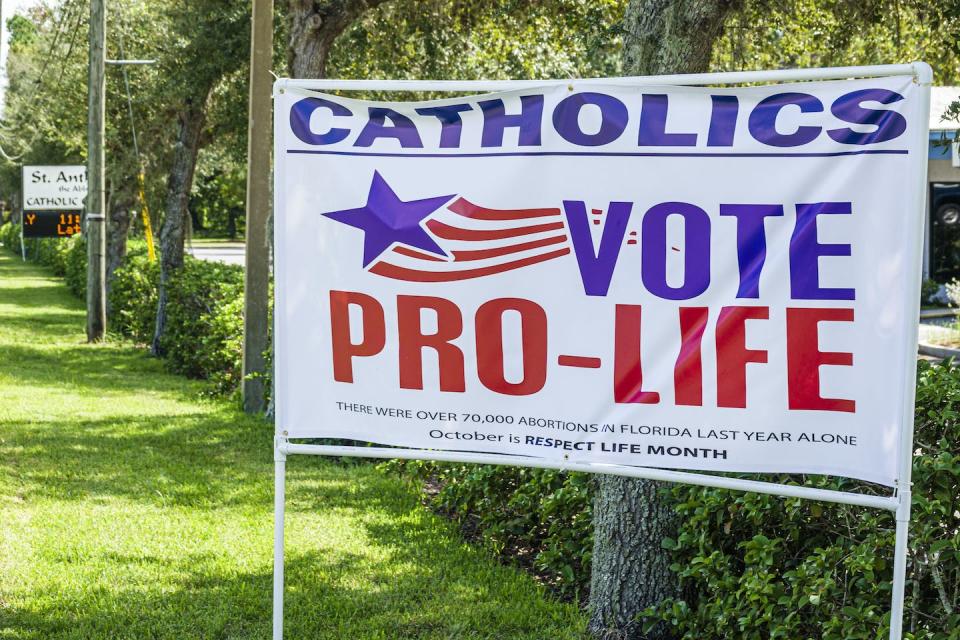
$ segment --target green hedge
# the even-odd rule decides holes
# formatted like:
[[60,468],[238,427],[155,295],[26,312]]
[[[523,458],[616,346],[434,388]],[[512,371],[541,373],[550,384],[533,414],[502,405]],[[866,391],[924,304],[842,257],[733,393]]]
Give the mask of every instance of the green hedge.
[[109,294],[109,323],[110,330],[133,339],[138,344],[147,345],[151,343],[154,334],[157,305],[157,290],[159,279],[159,263],[149,261],[145,252],[130,253],[122,266],[115,271]]
[[[166,331],[161,343],[167,368],[175,373],[211,381],[214,392],[229,393],[236,389],[242,376],[243,286],[243,272],[241,267],[201,261],[186,255],[184,267],[169,281]],[[148,261],[145,254],[130,255],[124,265],[116,271],[110,292],[111,330],[144,344],[152,342],[156,317],[159,265]]]
[[581,473],[566,473],[550,470],[481,465],[469,465],[396,460],[381,465],[385,470],[402,474],[432,488],[430,502],[433,508],[458,521],[468,537],[479,541],[497,554],[517,560],[562,594],[577,598],[583,595],[589,582],[589,570],[593,544],[592,509],[592,477]]
[[0,225],[0,243],[2,243],[6,249],[14,253],[19,254],[21,250],[20,241],[20,235],[19,226],[11,223]]
[[[243,287],[243,271],[239,266],[200,261],[187,255],[183,268],[169,281],[166,332],[160,344],[169,370],[186,376],[210,380],[216,393],[229,393],[237,388],[242,375]],[[124,266],[117,270],[111,288],[110,298],[112,330],[145,344],[152,342],[157,307],[158,263],[149,263],[144,255],[129,256]]]
[[[678,539],[664,543],[674,556],[676,572],[695,597],[663,605],[654,615],[675,625],[685,640],[709,640],[725,638],[820,638],[827,640],[878,639],[887,637],[894,529],[893,514],[860,508],[683,486],[673,489],[682,523]],[[917,390],[913,509],[905,625],[913,639],[960,640],[960,437],[960,369],[947,365],[932,366],[921,362]],[[812,481],[822,488],[850,488],[850,481]]]
[[[28,259],[50,267],[54,274],[65,278],[68,287],[76,296],[82,296],[86,288],[86,246],[82,236],[74,236],[66,239],[50,238],[28,238],[24,240]],[[9,223],[0,227],[0,240],[6,248],[17,254],[21,254],[20,227]]]
[[166,331],[161,345],[171,371],[192,377],[210,379],[218,392],[229,392],[239,384],[242,369],[243,293],[243,271],[241,267],[201,261],[188,256],[182,269],[170,280],[168,291],[168,310]]
[[[682,485],[670,487],[682,523],[676,540],[663,540],[664,552],[672,554],[673,566],[689,597],[647,612],[646,622],[667,621],[684,640],[765,639],[769,638],[843,640],[887,638],[894,523],[892,514],[860,508]],[[445,464],[391,462],[387,467],[416,477],[431,487],[431,506],[457,519],[466,531],[507,556],[528,563],[562,591],[583,596],[588,588],[592,542],[591,510],[594,486],[584,475],[552,471]],[[915,477],[906,627],[914,629],[913,639],[960,640],[960,403],[960,368],[920,363],[917,392]],[[851,489],[853,481],[783,476],[769,480],[835,489]]]
[[[167,368],[174,372],[211,381],[214,392],[229,393],[237,388],[242,374],[242,336],[243,272],[241,267],[200,261],[187,255],[183,269],[172,278],[169,284],[167,332],[162,342]],[[158,264],[149,262],[146,256],[145,242],[130,240],[126,262],[116,272],[110,285],[109,306],[109,331],[132,338],[135,342],[146,345],[152,341],[157,308]],[[28,258],[50,267],[56,275],[63,276],[69,289],[77,296],[83,296],[86,288],[86,244],[81,236],[68,239],[27,239]],[[11,251],[20,253],[19,226],[8,224],[0,227],[0,241]]]

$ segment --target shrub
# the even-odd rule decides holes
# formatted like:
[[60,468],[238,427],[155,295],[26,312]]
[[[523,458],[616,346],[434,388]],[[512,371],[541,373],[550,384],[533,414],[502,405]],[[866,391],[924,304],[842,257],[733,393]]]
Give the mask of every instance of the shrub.
[[54,274],[62,277],[66,275],[68,263],[73,245],[81,240],[79,236],[75,236],[68,239],[43,238],[37,240],[34,250],[36,261],[46,266],[50,267]]
[[946,294],[951,306],[956,307],[960,307],[960,280],[955,279],[946,285]]
[[[888,633],[894,526],[893,514],[867,509],[680,485],[672,489],[681,523],[678,538],[664,543],[674,558],[673,567],[691,597],[666,603],[649,613],[648,623],[667,620],[684,640],[718,640],[732,637],[839,640],[885,638]],[[947,365],[932,366],[921,362],[917,393],[913,507],[905,625],[912,638],[930,640],[960,640],[960,511],[960,370]],[[838,479],[809,481],[817,487],[850,490],[852,482]],[[781,477],[778,481],[792,482],[797,478]]]
[[[894,530],[893,514],[861,508],[683,485],[664,485],[675,501],[680,523],[677,539],[663,540],[664,552],[672,555],[674,568],[688,598],[667,602],[646,614],[645,623],[668,622],[684,640],[758,639],[763,638],[844,640],[887,637]],[[507,556],[518,557],[564,594],[584,594],[588,588],[592,547],[592,482],[582,474],[502,467],[392,461],[384,467],[414,477],[428,486],[428,504],[459,522],[465,531]],[[960,427],[960,368],[920,363],[917,392],[913,509],[906,626],[917,640],[960,640]],[[848,480],[818,477],[781,476],[767,480],[844,490],[863,485]]]
[[937,299],[940,288],[940,284],[932,279],[926,278],[922,281],[921,288],[921,305],[934,305],[938,303]]
[[19,224],[7,223],[0,226],[0,240],[7,249],[13,253],[17,254],[21,254],[20,235]]
[[84,297],[86,293],[87,277],[87,251],[86,238],[79,236],[63,242],[70,242],[69,246],[64,256],[64,278],[69,290],[78,297]]
[[244,302],[242,284],[238,294],[223,299],[222,303],[209,319],[210,333],[204,338],[203,347],[206,352],[205,359],[208,369],[205,377],[211,381],[216,392],[228,393],[238,388],[242,377],[243,329],[243,316]]
[[211,379],[218,391],[225,392],[235,388],[242,374],[242,336],[243,270],[238,266],[199,261],[187,255],[184,267],[171,278],[168,289],[167,325],[161,346],[170,369],[174,372],[192,377]]
[[384,465],[385,470],[403,473],[438,489],[429,500],[432,507],[457,521],[468,536],[477,539],[496,553],[517,560],[537,574],[557,591],[568,596],[581,596],[589,582],[589,569],[593,546],[592,509],[592,480],[588,474],[499,466],[393,461]]
[[[209,379],[215,392],[230,393],[238,387],[242,373],[243,309],[243,273],[240,267],[201,261],[188,256],[182,269],[169,282],[166,333],[161,345],[167,366],[171,371],[191,377]],[[138,242],[127,257],[125,264],[116,271],[110,294],[112,329],[142,344],[151,343],[155,326],[160,265],[148,261],[142,246]]]
[[148,344],[152,339],[154,332],[157,307],[157,291],[159,280],[159,264],[148,260],[145,254],[131,251],[124,264],[115,271],[109,294],[110,316],[110,326],[111,330],[131,338],[137,343]]

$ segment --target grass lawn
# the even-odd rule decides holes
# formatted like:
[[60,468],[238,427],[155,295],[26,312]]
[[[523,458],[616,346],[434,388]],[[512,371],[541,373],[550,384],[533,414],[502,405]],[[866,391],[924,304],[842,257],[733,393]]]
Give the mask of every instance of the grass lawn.
[[[266,423],[245,417],[225,402],[201,399],[202,385],[163,373],[159,362],[123,344],[85,345],[83,304],[70,296],[57,280],[0,250],[0,640],[270,638],[272,550],[272,430]],[[311,457],[292,457],[288,462],[287,561],[287,639],[551,639],[580,638],[586,620],[576,606],[551,601],[529,577],[464,544],[452,525],[420,508],[415,492],[366,465],[346,466]]]

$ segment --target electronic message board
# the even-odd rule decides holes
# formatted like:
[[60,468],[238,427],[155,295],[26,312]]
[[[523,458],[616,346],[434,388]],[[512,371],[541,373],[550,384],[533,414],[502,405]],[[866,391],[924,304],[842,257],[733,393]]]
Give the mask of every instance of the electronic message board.
[[82,233],[81,216],[80,212],[40,211],[25,213],[23,219],[23,234],[24,238],[39,237],[68,237]]

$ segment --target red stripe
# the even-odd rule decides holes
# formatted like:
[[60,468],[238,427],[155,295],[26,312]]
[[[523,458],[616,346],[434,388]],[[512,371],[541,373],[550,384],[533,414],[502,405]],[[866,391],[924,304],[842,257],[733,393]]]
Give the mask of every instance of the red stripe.
[[481,250],[452,251],[455,261],[469,261],[478,260],[510,254],[560,243],[566,240],[566,235],[560,235],[538,240],[507,246]]
[[560,355],[558,358],[558,365],[563,366],[596,369],[601,367],[601,359],[596,357],[590,357],[566,355]]
[[460,198],[448,206],[449,210],[465,217],[477,220],[518,220],[559,215],[561,211],[557,208],[543,208],[508,210],[493,209],[477,206],[463,198]]
[[419,282],[443,282],[470,279],[499,273],[547,261],[570,253],[570,248],[564,248],[555,251],[497,265],[479,268],[456,271],[438,272],[423,271],[404,268],[390,263],[380,262],[371,267],[370,272],[384,277],[400,280]]
[[429,254],[418,251],[402,246],[394,247],[394,252],[408,257],[432,261],[444,262],[445,260],[437,255]]
[[560,230],[564,228],[563,222],[559,222],[508,229],[480,230],[465,229],[451,226],[436,220],[430,220],[425,223],[429,230],[441,238],[451,240],[467,240],[471,241],[492,240],[516,237],[536,233]]

